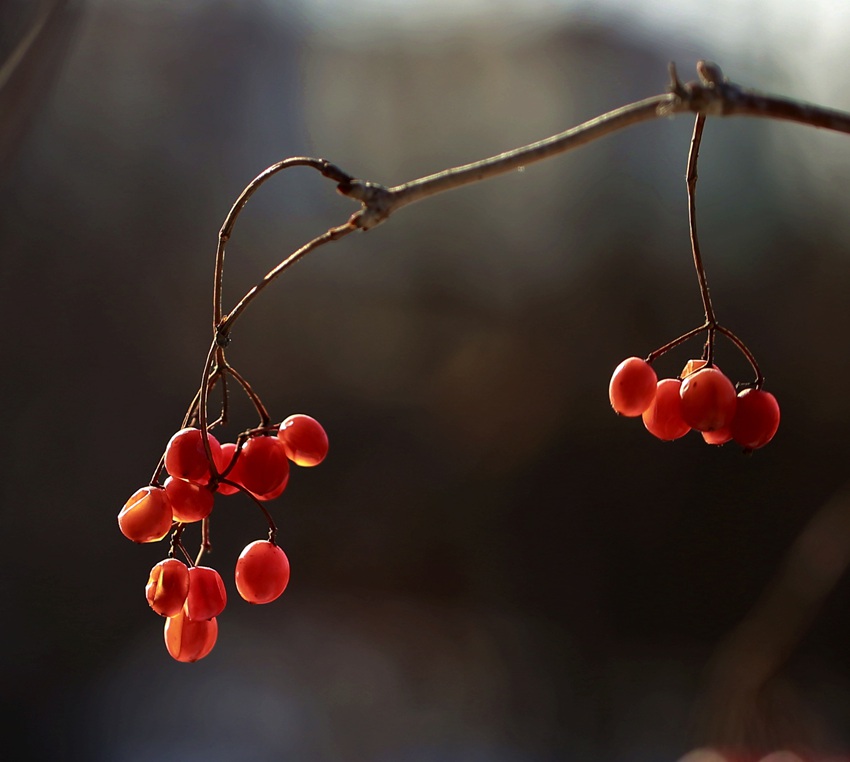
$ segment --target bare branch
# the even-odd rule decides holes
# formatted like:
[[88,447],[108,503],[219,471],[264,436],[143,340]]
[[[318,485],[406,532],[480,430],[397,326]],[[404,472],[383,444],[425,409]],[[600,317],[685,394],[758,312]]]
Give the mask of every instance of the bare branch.
[[850,114],[794,100],[747,90],[726,80],[717,64],[701,61],[696,65],[700,80],[683,84],[679,81],[675,68],[671,65],[669,91],[616,109],[549,138],[479,161],[449,169],[390,188],[371,182],[356,180],[339,184],[340,193],[362,202],[363,208],[351,218],[361,230],[372,229],[399,208],[440,193],[497,176],[568,151],[633,125],[659,118],[691,113],[713,116],[746,116],[789,121],[850,134]]

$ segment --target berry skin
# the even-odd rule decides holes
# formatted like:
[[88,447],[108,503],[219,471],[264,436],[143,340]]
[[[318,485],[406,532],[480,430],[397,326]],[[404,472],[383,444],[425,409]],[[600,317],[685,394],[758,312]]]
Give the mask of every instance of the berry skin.
[[682,382],[678,379],[668,379],[658,381],[655,397],[652,403],[642,416],[644,425],[651,434],[664,441],[671,441],[686,435],[691,428],[682,418],[681,407],[680,387]]
[[277,436],[284,445],[287,457],[297,465],[304,467],[316,466],[324,460],[328,453],[329,445],[327,434],[321,424],[313,418],[304,414],[295,414],[290,416],[281,423]]
[[217,571],[209,567],[194,566],[188,570],[189,576],[189,587],[184,610],[187,618],[194,621],[209,620],[219,615],[224,609],[226,605],[226,591],[221,577]]
[[289,476],[289,463],[284,445],[277,436],[258,436],[250,439],[244,444],[238,459],[229,475],[230,480],[240,484],[260,500],[270,500],[280,495],[287,485]]
[[626,417],[637,417],[642,415],[652,403],[655,396],[658,381],[656,373],[646,361],[637,357],[630,357],[620,363],[615,370],[609,384],[609,400],[615,412]]
[[702,432],[702,437],[707,444],[714,445],[721,445],[726,443],[732,439],[731,428],[732,427],[728,426],[712,431],[708,431]]
[[176,660],[182,662],[195,662],[209,654],[216,642],[218,631],[217,619],[213,618],[208,620],[194,621],[189,619],[182,610],[176,615],[167,619],[164,628],[164,636],[165,644],[169,654]]
[[290,568],[288,558],[280,547],[270,541],[258,540],[245,547],[237,560],[235,571],[235,580],[237,589],[241,597],[248,602],[258,604],[271,602],[281,595],[289,582]]
[[212,511],[214,499],[213,493],[208,487],[170,477],[164,482],[164,488],[171,505],[173,519],[178,522],[187,523],[199,521],[208,517]]
[[[219,471],[223,473],[230,464],[236,451],[237,447],[235,443],[225,443],[221,445],[221,463]],[[219,483],[217,486],[217,492],[223,495],[231,495],[239,492],[238,487],[234,487],[227,484]],[[225,478],[232,481],[232,469]]]
[[183,607],[189,591],[189,571],[186,565],[173,557],[159,562],[151,570],[148,582],[146,586],[146,597],[149,605],[158,614],[165,617],[171,617],[179,614]]
[[771,393],[752,388],[748,388],[741,391],[737,399],[737,411],[731,425],[732,439],[747,450],[753,450],[762,447],[772,440],[778,428],[780,420],[780,412],[778,404],[775,398]]
[[[196,428],[185,428],[173,434],[166,448],[164,459],[165,468],[172,477],[202,485],[207,484],[210,480],[211,476],[209,463],[204,446],[202,432]],[[219,442],[210,433],[208,436],[210,449],[213,459],[218,467],[221,456],[221,450]]]
[[153,486],[147,486],[136,491],[122,508],[118,515],[119,528],[126,537],[136,543],[146,543],[158,541],[167,535],[172,525],[172,509],[167,495],[163,487]]
[[713,367],[706,367],[690,374],[682,382],[680,390],[682,419],[691,427],[702,432],[718,430],[729,426],[735,414],[737,396],[734,385],[721,371]]

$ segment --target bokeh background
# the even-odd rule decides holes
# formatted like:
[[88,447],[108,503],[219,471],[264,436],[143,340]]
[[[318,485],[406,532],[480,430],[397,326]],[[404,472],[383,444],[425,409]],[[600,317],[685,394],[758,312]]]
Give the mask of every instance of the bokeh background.
[[[220,569],[232,593],[214,653],[194,666],[172,662],[142,592],[150,566],[165,556],[165,544],[134,546],[120,536],[114,519],[124,500],[147,480],[197,387],[209,338],[213,255],[220,223],[240,190],[262,168],[291,154],[324,156],[359,177],[392,184],[531,142],[664,88],[671,59],[690,80],[698,58],[715,59],[740,83],[850,110],[846,48],[850,14],[835,2],[486,2],[150,0],[6,0],[0,7],[0,397],[3,401],[0,712],[4,742],[20,760],[362,760],[368,762],[481,762],[731,760],[730,747],[773,760],[844,759],[850,750],[850,501],[845,494],[848,452],[849,140],[798,125],[709,120],[703,144],[698,199],[703,250],[719,318],[749,342],[783,408],[783,423],[773,444],[747,458],[732,446],[711,449],[695,434],[668,445],[611,412],[605,392],[612,368],[627,355],[643,355],[702,321],[690,257],[684,178],[690,118],[644,124],[541,165],[406,208],[380,227],[321,249],[283,276],[239,320],[228,357],[258,390],[275,419],[306,411],[324,422],[332,454],[320,468],[295,470],[286,493],[271,507],[294,571],[290,587],[276,604],[253,608],[236,597],[231,569],[241,548],[267,531],[258,510],[237,496],[218,502],[209,564]],[[287,253],[355,210],[310,170],[293,170],[267,184],[247,206],[229,248],[224,286],[229,305]],[[748,379],[748,367],[729,345],[720,344],[718,362],[734,379]],[[701,348],[698,340],[658,362],[660,374],[673,375]],[[230,435],[255,423],[251,410],[235,405]]]

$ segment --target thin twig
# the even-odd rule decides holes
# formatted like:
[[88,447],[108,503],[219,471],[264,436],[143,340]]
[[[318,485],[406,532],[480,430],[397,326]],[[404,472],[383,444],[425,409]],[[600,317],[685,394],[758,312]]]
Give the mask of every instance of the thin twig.
[[231,311],[217,324],[217,337],[219,341],[226,338],[230,329],[235,321],[259,293],[283,272],[304,256],[323,245],[341,238],[353,232],[359,228],[351,221],[330,229],[321,235],[315,238],[291,254],[263,277],[261,281],[249,290]]
[[[688,211],[690,238],[694,263],[705,313],[705,321],[710,330],[717,323],[710,296],[705,269],[701,254],[696,227],[696,207],[695,198],[698,175],[697,168],[700,145],[706,117],[702,114],[698,114],[696,118],[688,157],[686,179],[688,198]],[[714,358],[707,358],[710,364]]]
[[297,166],[305,166],[310,167],[338,183],[347,183],[352,180],[351,176],[326,160],[307,157],[291,157],[278,162],[264,170],[248,184],[231,208],[220,230],[215,263],[213,306],[213,329],[217,329],[222,319],[223,264],[226,244],[232,234],[237,218],[250,198],[259,187],[270,178],[283,170]]
[[226,372],[234,378],[249,398],[254,406],[261,420],[260,427],[268,427],[271,419],[265,406],[248,381],[231,366],[226,366]]
[[549,138],[472,163],[449,169],[390,188],[371,182],[356,180],[339,185],[340,192],[361,202],[364,206],[352,219],[362,230],[368,230],[382,222],[399,208],[440,193],[504,174],[573,149],[638,123],[685,113],[693,113],[711,116],[745,116],[789,121],[850,134],[850,114],[795,100],[748,90],[725,80],[717,64],[701,61],[696,65],[701,81],[682,84],[671,66],[670,92],[620,107]]

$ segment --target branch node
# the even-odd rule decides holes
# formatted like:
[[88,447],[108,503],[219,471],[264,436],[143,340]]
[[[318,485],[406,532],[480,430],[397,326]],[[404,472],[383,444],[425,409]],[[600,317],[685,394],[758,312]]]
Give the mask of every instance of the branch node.
[[394,209],[393,200],[393,193],[386,186],[368,181],[352,179],[347,182],[339,184],[338,191],[343,195],[361,202],[362,209],[354,213],[349,220],[349,224],[365,231],[373,228],[388,218]]

